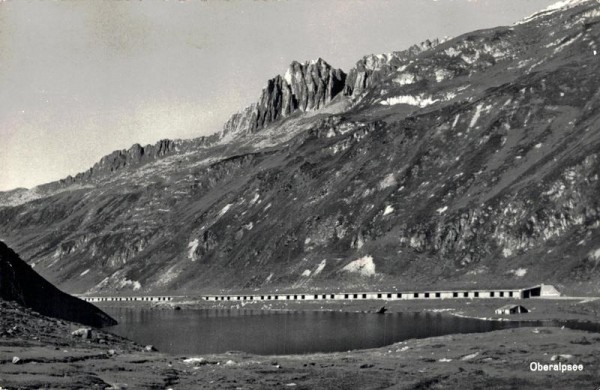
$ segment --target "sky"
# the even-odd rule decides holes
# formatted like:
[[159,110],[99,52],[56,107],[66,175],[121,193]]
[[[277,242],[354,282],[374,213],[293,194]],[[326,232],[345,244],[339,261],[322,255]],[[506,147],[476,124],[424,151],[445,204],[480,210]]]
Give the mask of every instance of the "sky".
[[285,72],[291,62],[321,58],[347,72],[364,55],[401,50],[430,38],[453,37],[472,30],[510,24],[552,4],[555,0],[384,0],[194,1],[14,1],[0,2],[0,191],[42,184],[84,171],[113,150],[129,148],[133,143],[148,144],[166,138],[193,138],[218,132],[230,115],[256,100],[268,79]]

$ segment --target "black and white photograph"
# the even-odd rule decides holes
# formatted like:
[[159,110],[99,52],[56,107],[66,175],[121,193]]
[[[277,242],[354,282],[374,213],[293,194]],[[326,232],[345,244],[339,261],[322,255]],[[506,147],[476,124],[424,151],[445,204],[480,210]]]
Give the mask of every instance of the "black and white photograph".
[[36,389],[169,390],[202,389],[259,390],[600,389],[600,0],[0,0],[0,390]]

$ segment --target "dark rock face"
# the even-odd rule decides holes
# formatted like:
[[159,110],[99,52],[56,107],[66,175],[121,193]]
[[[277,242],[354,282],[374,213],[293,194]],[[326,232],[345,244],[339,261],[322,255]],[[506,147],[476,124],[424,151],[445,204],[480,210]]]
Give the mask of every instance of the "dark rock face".
[[322,59],[304,63],[295,62],[291,64],[284,77],[278,76],[268,81],[267,85],[262,92],[258,102],[233,115],[225,125],[222,133],[224,137],[231,134],[242,134],[250,132],[255,132],[276,121],[286,117],[298,111],[313,111],[322,108],[340,93],[344,87],[346,75],[339,69],[334,69]]
[[293,61],[284,78],[286,82],[290,87],[293,107],[291,112],[296,109],[303,111],[317,110],[323,107],[342,91],[345,81],[346,74],[339,69],[334,69],[320,58],[316,61],[303,64]]
[[0,242],[0,298],[16,302],[26,307],[33,309],[41,314],[96,327],[115,325],[116,321],[94,306],[82,300],[62,292],[40,276],[15,253],[2,242]]
[[[598,2],[585,2],[574,7],[544,14],[518,25],[478,31],[440,43],[435,42],[385,56],[368,56],[345,78],[322,62],[292,65],[288,74],[270,81],[259,102],[233,117],[216,143],[165,144],[150,151],[137,147],[110,156],[85,186],[61,187],[61,191],[18,190],[0,195],[0,235],[35,265],[36,270],[68,291],[96,293],[100,291],[200,291],[204,289],[306,286],[376,288],[468,285],[520,286],[542,282],[555,284],[560,290],[599,293],[600,261],[600,179],[600,63],[598,59],[600,32]],[[351,102],[341,113],[332,114],[327,109],[343,98]],[[301,115],[315,109],[320,115]]]

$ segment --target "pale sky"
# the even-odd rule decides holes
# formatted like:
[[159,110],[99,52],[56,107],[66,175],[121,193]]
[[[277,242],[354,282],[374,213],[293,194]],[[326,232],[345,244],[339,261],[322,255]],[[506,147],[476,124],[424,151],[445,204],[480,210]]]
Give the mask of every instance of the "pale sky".
[[332,0],[192,2],[164,1],[16,1],[0,2],[0,191],[20,187],[30,187],[84,171],[113,150],[128,148],[134,143],[149,144],[164,138],[193,138],[219,131],[230,115],[256,100],[268,79],[284,72],[293,60],[304,61],[320,57],[347,72],[361,56],[400,50],[429,38],[454,36],[477,29],[510,24],[556,1],[550,0],[417,0],[379,1]]

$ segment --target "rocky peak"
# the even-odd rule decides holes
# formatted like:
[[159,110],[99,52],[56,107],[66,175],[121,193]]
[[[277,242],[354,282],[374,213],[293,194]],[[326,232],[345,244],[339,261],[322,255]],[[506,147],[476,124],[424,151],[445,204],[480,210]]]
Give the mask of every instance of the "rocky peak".
[[256,132],[273,122],[286,117],[298,111],[306,112],[320,109],[338,95],[344,89],[346,75],[342,70],[333,68],[322,58],[303,63],[293,61],[283,76],[279,75],[268,81],[260,96],[259,100],[242,111],[233,115],[224,126],[222,136],[236,134],[240,134]]
[[390,74],[422,52],[433,48],[443,42],[435,38],[412,46],[406,50],[385,54],[376,55],[372,54],[364,57],[357,62],[355,67],[347,75],[340,69],[335,69],[321,58],[301,63],[296,61],[292,62],[283,76],[279,75],[269,80],[262,92],[258,101],[232,116],[226,123],[221,134],[221,138],[256,132],[276,121],[299,111],[303,112],[319,110],[341,93],[348,96],[358,95]]
[[316,110],[319,109],[332,100],[343,88],[346,74],[339,69],[334,69],[326,62],[320,58],[319,59],[301,64],[295,61],[290,65],[285,75],[284,79],[290,87],[292,94],[296,101],[297,109],[304,111]]

